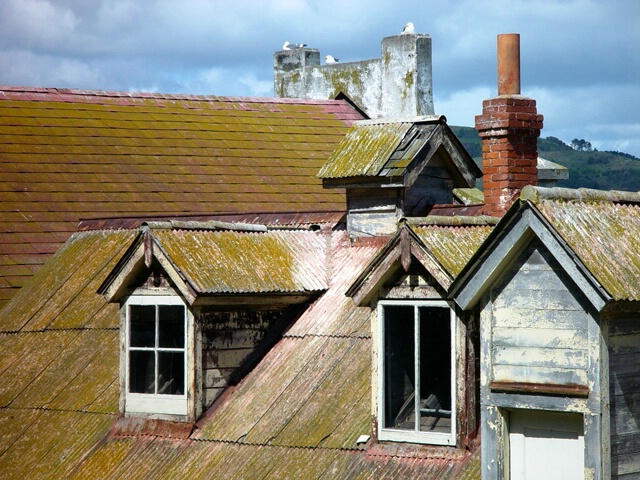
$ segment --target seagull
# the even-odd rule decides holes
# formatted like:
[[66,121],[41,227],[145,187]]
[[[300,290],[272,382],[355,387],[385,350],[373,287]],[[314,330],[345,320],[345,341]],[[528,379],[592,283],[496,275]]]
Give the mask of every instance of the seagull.
[[339,59],[335,58],[334,57],[330,55],[326,55],[325,58],[325,63],[328,65],[332,65],[338,63],[339,63]]
[[402,34],[414,34],[415,32],[414,25],[412,22],[408,22],[403,29],[401,33]]
[[308,45],[303,43],[297,44],[293,44],[287,41],[286,40],[282,48],[286,51],[293,50],[301,49],[307,46]]

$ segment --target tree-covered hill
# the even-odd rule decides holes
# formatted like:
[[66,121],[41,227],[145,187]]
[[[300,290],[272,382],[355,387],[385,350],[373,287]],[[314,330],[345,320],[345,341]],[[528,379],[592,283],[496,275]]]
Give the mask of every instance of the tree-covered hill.
[[[581,187],[612,190],[640,191],[640,159],[626,153],[609,151],[599,151],[592,149],[589,141],[574,139],[571,146],[556,137],[548,137],[538,139],[538,156],[569,168],[569,179],[559,182],[559,186],[575,188]],[[476,131],[470,127],[451,127],[454,132],[477,163],[481,166],[481,143]]]

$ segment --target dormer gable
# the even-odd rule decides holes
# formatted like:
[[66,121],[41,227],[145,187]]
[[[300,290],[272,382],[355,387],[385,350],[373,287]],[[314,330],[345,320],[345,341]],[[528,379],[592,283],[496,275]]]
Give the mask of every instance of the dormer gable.
[[435,204],[454,204],[453,188],[475,188],[475,180],[481,176],[481,172],[447,124],[444,116],[423,116],[400,119],[381,119],[360,121],[355,123],[318,174],[325,188],[345,188],[347,193],[348,229],[351,237],[374,235],[389,235],[395,232],[398,220],[403,217],[417,217],[426,215]]
[[447,298],[450,285],[458,272],[490,232],[495,219],[480,217],[431,217],[403,221],[400,229],[371,261],[346,292],[358,306],[370,306],[376,313],[372,318],[372,330],[376,333],[372,354],[377,360],[377,368],[372,371],[372,384],[377,386],[377,399],[373,408],[377,440],[458,447],[468,445],[474,434],[476,422],[477,398],[475,391],[475,360],[478,350],[476,321],[472,315],[461,315]]
[[539,450],[545,454],[551,449],[561,448],[563,464],[571,465],[575,473],[592,472],[593,478],[619,478],[622,472],[638,472],[637,465],[633,460],[640,435],[637,425],[626,421],[640,411],[635,401],[640,390],[637,363],[640,341],[640,288],[638,283],[640,242],[640,193],[630,192],[535,187],[527,186],[451,286],[450,296],[465,312],[479,311],[480,321],[482,416],[482,457],[497,460],[488,467],[487,478],[501,478],[515,471],[522,472],[520,452],[543,434],[553,446]]
[[409,296],[412,288],[420,286],[422,290],[433,290],[433,298],[446,298],[448,290],[455,277],[489,233],[497,219],[486,217],[443,217],[434,216],[430,217],[402,221],[403,225],[387,244],[362,272],[346,293],[360,306],[366,305],[378,298],[389,294],[396,287],[395,296],[400,295],[400,290],[406,290]]
[[239,296],[252,303],[259,303],[255,296],[268,297],[268,303],[299,303],[327,288],[327,274],[324,260],[326,254],[323,236],[308,230],[286,231],[268,231],[265,226],[249,224],[229,224],[222,222],[168,222],[151,222],[142,227],[139,235],[99,289],[108,301],[118,301],[131,292],[141,271],[147,269],[151,275],[153,265],[158,264],[166,277],[189,305],[237,303]]
[[120,303],[120,412],[128,416],[193,423],[228,386],[235,384],[254,367],[303,310],[301,306],[309,303],[328,287],[325,233],[300,229],[270,230],[265,226],[249,224],[231,224],[217,221],[199,222],[166,221],[146,223],[98,290],[108,301]]

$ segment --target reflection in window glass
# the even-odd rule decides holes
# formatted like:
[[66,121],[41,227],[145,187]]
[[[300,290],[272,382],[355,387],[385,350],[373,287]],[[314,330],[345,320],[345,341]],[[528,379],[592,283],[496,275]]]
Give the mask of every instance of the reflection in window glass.
[[130,338],[129,351],[129,392],[163,395],[183,395],[185,391],[185,330],[186,324],[185,309],[184,305],[129,305]]
[[155,318],[155,311],[156,307],[153,305],[130,305],[130,346],[135,347],[154,347],[155,343],[155,329],[156,325]]
[[159,347],[164,348],[184,348],[184,307],[180,305],[159,305]]
[[419,307],[420,327],[420,349],[419,353],[420,361],[420,431],[450,432],[451,428],[451,340],[450,325],[450,310],[443,308]]

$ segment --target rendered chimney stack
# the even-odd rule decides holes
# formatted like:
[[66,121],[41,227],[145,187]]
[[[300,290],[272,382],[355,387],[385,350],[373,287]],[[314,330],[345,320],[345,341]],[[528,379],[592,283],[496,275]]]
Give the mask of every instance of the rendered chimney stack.
[[476,128],[482,141],[484,198],[485,202],[485,215],[503,216],[525,185],[537,185],[537,140],[543,125],[543,116],[537,114],[536,101],[520,95],[520,34],[498,34],[498,96],[484,101],[482,115],[476,116]]

